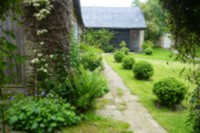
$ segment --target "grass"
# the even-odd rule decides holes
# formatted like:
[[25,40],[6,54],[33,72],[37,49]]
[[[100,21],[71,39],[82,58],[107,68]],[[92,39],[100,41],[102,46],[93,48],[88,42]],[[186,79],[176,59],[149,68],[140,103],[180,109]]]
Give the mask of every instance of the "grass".
[[188,68],[191,66],[182,64],[179,62],[170,61],[171,59],[167,57],[170,52],[164,51],[166,50],[163,50],[154,52],[154,55],[150,56],[148,56],[141,54],[132,54],[129,56],[134,56],[136,60],[136,61],[143,60],[150,62],[153,66],[155,71],[153,76],[150,80],[146,81],[141,81],[137,80],[134,78],[132,70],[126,70],[122,69],[121,63],[115,63],[112,55],[108,55],[105,57],[107,62],[111,65],[111,66],[122,78],[127,87],[130,88],[132,93],[140,97],[140,102],[147,108],[152,115],[165,129],[171,133],[188,133],[192,130],[191,126],[188,126],[186,122],[189,113],[188,104],[187,100],[184,101],[183,104],[186,108],[186,109],[179,111],[172,111],[166,108],[162,108],[160,109],[156,107],[155,108],[154,101],[156,100],[156,96],[152,94],[152,87],[155,82],[162,78],[170,76],[178,78],[184,82],[186,82],[184,79],[185,75],[187,72],[186,70],[180,77],[180,72],[185,68],[183,67]]
[[131,53],[135,56],[133,57],[140,58],[151,59],[155,59],[169,61],[173,61],[174,59],[174,54],[168,50],[161,48],[153,48],[153,54],[151,55],[146,55],[143,53]]
[[90,113],[86,114],[86,120],[82,122],[76,126],[71,127],[64,129],[63,129],[62,133],[133,133],[128,130],[129,126],[129,124],[125,122],[118,121],[109,119],[98,116],[93,113]]

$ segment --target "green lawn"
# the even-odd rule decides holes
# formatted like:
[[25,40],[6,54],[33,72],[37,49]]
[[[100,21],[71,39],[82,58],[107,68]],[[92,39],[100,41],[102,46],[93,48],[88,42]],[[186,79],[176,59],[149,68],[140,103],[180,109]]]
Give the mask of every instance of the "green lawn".
[[[132,93],[140,97],[140,102],[145,106],[157,121],[167,130],[171,133],[189,133],[191,130],[191,126],[187,126],[186,122],[189,111],[188,106],[187,107],[188,102],[185,100],[183,103],[186,109],[179,111],[172,111],[166,108],[158,109],[160,108],[155,107],[154,102],[156,98],[153,94],[152,91],[152,87],[155,82],[161,78],[167,77],[170,76],[180,78],[183,82],[187,83],[184,79],[186,72],[180,76],[180,73],[184,67],[188,68],[191,66],[182,64],[179,62],[170,61],[168,60],[172,60],[167,55],[171,53],[162,49],[161,51],[154,51],[154,55],[150,56],[142,55],[144,54],[130,54],[130,56],[134,56],[136,60],[136,62],[140,60],[144,60],[149,62],[153,65],[154,69],[154,75],[150,80],[146,81],[141,81],[137,80],[134,78],[132,70],[126,70],[122,69],[121,63],[116,63],[113,58],[113,55],[106,55],[106,60],[112,67],[122,78],[126,85],[130,88]],[[163,60],[167,60],[169,61],[165,61]]]
[[129,124],[124,122],[113,120],[106,118],[101,117],[96,115],[93,113],[89,113],[87,114],[86,115],[86,120],[81,122],[81,123],[76,126],[71,127],[64,129],[63,129],[62,133],[133,133],[129,131],[128,132]]
[[153,48],[153,54],[151,55],[146,55],[143,53],[132,53],[134,56],[135,57],[139,58],[152,59],[164,60],[169,61],[173,61],[175,57],[174,58],[174,54],[168,50],[161,48]]

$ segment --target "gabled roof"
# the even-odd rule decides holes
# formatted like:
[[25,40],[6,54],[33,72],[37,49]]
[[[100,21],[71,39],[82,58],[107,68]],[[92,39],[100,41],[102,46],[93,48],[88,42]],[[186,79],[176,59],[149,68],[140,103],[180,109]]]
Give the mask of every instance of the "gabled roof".
[[117,28],[124,29],[143,29],[147,27],[145,21],[143,13],[139,7],[82,7],[82,15],[84,24],[86,28],[109,28],[113,29]]

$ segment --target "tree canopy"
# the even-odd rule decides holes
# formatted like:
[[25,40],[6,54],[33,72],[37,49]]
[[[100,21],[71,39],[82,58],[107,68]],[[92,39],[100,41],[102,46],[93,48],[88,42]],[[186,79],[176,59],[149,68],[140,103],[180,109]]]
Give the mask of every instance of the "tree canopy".
[[199,26],[200,18],[200,1],[198,0],[160,0],[160,2],[163,8],[164,8],[168,15],[168,27],[170,32],[174,35],[175,45],[177,49],[185,58],[189,56],[196,57],[197,55],[198,50],[200,46],[199,44],[200,36],[200,24]]
[[158,0],[149,0],[145,3],[138,0],[134,0],[133,2],[133,6],[139,6],[143,11],[147,25],[147,28],[145,32],[145,40],[151,40],[155,42],[156,41],[164,34],[164,13],[160,5]]

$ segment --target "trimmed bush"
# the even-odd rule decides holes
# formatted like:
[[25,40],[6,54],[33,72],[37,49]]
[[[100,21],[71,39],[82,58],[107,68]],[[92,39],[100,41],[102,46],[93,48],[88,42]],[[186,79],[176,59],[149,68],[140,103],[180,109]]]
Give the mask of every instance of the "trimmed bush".
[[132,69],[133,64],[135,63],[135,59],[134,58],[129,56],[125,56],[122,60],[122,67],[125,69]]
[[142,46],[143,50],[145,50],[147,48],[153,48],[154,47],[154,43],[152,41],[148,40],[144,42]]
[[153,92],[161,102],[162,104],[167,106],[168,107],[174,107],[174,105],[180,104],[182,100],[183,100],[186,93],[186,89],[185,85],[176,79],[172,77],[168,77],[163,79],[162,79],[154,84],[153,88]]
[[129,49],[128,48],[124,48],[123,51],[125,55],[128,55],[129,53]]
[[151,48],[146,48],[144,51],[146,55],[152,55],[153,51]]
[[114,54],[114,58],[116,62],[120,63],[125,56],[124,52],[120,51],[116,51]]
[[133,68],[134,75],[136,79],[142,80],[146,80],[150,79],[153,75],[153,68],[151,64],[145,61],[140,61],[136,63]]
[[66,103],[59,98],[52,98],[54,99],[48,98],[43,98],[27,97],[21,96],[17,98],[15,97],[14,99],[9,107],[6,112],[6,120],[10,127],[15,130],[19,130],[34,133],[48,133],[55,132],[55,130],[58,130],[64,127],[69,126],[76,124],[80,121],[80,118],[75,114],[75,110],[70,104]]
[[120,46],[121,47],[120,51],[124,52],[125,55],[128,55],[129,53],[129,49],[126,47],[127,45],[125,41],[121,41]]

